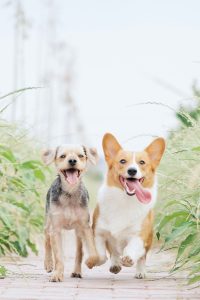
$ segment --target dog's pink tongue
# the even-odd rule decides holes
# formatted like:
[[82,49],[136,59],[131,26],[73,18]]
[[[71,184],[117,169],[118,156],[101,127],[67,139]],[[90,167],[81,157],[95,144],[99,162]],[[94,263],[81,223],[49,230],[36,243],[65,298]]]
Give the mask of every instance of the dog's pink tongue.
[[74,172],[66,171],[67,179],[68,183],[73,185],[77,183],[78,181],[78,171],[72,171]]
[[136,181],[127,181],[126,183],[130,190],[131,190],[135,189],[135,193],[139,201],[145,204],[149,203],[151,200],[151,193],[148,191],[144,189],[143,188],[140,183],[139,180],[134,180]]

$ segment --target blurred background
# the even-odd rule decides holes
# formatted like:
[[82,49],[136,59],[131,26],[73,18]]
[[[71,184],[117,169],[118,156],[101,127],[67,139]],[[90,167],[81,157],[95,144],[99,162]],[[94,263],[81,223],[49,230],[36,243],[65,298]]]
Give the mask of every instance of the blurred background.
[[[200,60],[200,42],[199,38],[200,22],[199,14],[200,4],[198,0],[175,0],[164,1],[154,0],[150,1],[142,0],[72,0],[15,0],[11,1],[1,0],[0,5],[0,31],[1,41],[0,72],[0,94],[5,94],[12,91],[26,87],[41,87],[36,89],[5,99],[5,105],[11,103],[3,113],[4,118],[28,128],[30,134],[45,144],[54,145],[65,142],[83,142],[97,147],[101,153],[101,136],[106,132],[112,132],[129,148],[138,150],[145,146],[155,135],[167,136],[177,125],[175,112],[183,104],[190,107],[195,105],[192,89],[193,84],[198,85]],[[143,104],[152,102],[156,104]]]
[[[159,183],[158,203],[156,207],[155,232],[160,244],[165,251],[169,249],[177,250],[177,255],[172,271],[187,267],[191,274],[191,283],[200,281],[200,248],[199,244],[200,234],[200,167],[199,163],[200,141],[200,0],[47,0],[0,0],[0,165],[0,257],[12,253],[26,257],[32,250],[36,255],[43,244],[38,237],[43,233],[44,223],[44,210],[46,193],[56,174],[53,168],[45,167],[41,162],[40,153],[42,148],[49,146],[53,147],[61,143],[80,143],[97,147],[100,154],[100,163],[95,167],[91,168],[84,178],[90,195],[90,209],[96,205],[98,188],[102,181],[105,165],[101,145],[102,137],[105,132],[112,132],[126,148],[132,150],[141,150],[157,136],[166,137],[167,147],[158,171]],[[5,277],[7,271],[3,263],[0,263],[0,277]]]

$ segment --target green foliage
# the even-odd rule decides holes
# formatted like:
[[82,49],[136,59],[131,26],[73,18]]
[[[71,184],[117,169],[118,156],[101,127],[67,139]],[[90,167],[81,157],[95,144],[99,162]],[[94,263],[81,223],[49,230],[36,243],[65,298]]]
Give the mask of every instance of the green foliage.
[[0,256],[13,252],[18,254],[21,256],[27,256],[29,251],[33,251],[36,255],[38,252],[34,239],[43,227],[45,195],[46,191],[46,181],[50,175],[49,169],[43,166],[39,159],[39,154],[37,150],[37,146],[26,137],[26,133],[24,131],[9,124],[4,121],[0,121],[0,134],[1,138],[0,145],[0,204],[1,208],[0,213]]
[[[193,126],[193,122],[194,120],[197,121],[200,119],[200,90],[196,87],[196,83],[195,82],[192,88],[195,102],[195,107],[191,108],[186,108],[182,106],[181,106],[179,110],[176,114],[177,119],[178,118],[182,125],[187,127],[191,127]],[[186,112],[187,112],[187,114],[183,113]],[[188,117],[189,115],[189,119]]]
[[4,266],[0,266],[0,279],[2,279],[6,277],[7,271],[5,267]]
[[[200,166],[200,120],[193,121],[192,126],[182,128],[171,135],[167,142],[167,149],[160,168],[160,177],[159,196],[157,224],[156,230],[157,232],[157,238],[164,242],[161,249],[175,248],[177,252],[176,259],[171,272],[176,272],[183,269],[188,271],[189,279],[188,283],[193,284],[200,281],[200,246],[199,242],[200,238]],[[185,116],[190,120],[191,115],[184,112]]]
[[[37,233],[41,231],[43,226],[44,199],[46,191],[46,187],[45,182],[49,175],[49,170],[43,166],[39,160],[39,156],[37,150],[37,145],[27,137],[27,133],[11,124],[4,121],[0,118],[0,200],[0,256],[10,253],[15,253],[21,256],[27,256],[29,251],[33,251],[36,255],[38,252],[34,239]],[[27,87],[7,94],[0,97],[1,102],[0,113],[2,113],[15,99],[6,105],[4,103],[5,98],[16,95],[18,96],[22,93],[28,90],[35,89],[34,87]],[[0,278],[4,278],[7,271],[4,266],[0,266]]]

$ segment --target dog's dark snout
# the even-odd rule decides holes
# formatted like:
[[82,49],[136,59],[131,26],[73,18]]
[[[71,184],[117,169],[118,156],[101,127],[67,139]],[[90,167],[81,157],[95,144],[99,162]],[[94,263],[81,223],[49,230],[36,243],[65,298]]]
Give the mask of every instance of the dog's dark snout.
[[68,161],[71,166],[75,166],[77,162],[77,160],[75,159],[71,159]]
[[129,168],[131,169],[127,169],[129,170],[127,171],[130,176],[132,176],[136,175],[137,171],[137,169],[133,168]]

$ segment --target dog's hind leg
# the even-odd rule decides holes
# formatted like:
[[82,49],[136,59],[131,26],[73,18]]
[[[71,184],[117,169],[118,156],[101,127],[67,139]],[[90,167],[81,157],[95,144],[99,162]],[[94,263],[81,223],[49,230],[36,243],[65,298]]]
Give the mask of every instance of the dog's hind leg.
[[50,236],[46,229],[45,232],[45,254],[44,263],[44,267],[47,272],[52,272],[53,270],[53,262],[52,253],[50,237]]
[[76,232],[76,251],[75,264],[73,274],[72,272],[71,277],[82,278],[81,273],[81,267],[83,255],[83,249],[81,237],[78,236]]
[[146,253],[144,256],[140,258],[137,262],[136,268],[136,272],[135,277],[138,279],[142,279],[146,277],[146,270],[145,266],[146,262]]

